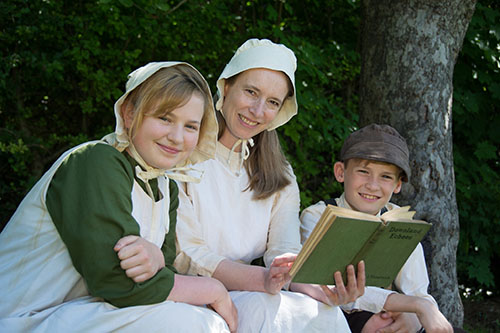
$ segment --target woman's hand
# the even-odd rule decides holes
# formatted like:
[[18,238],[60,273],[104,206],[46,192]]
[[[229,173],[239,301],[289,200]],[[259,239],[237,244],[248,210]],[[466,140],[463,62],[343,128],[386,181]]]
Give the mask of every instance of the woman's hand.
[[288,254],[288,253],[276,257],[273,261],[269,269],[267,269],[265,274],[264,281],[264,287],[267,293],[274,294],[278,293],[283,287],[286,284],[290,281],[289,270],[290,272],[291,267],[297,256],[296,254]]
[[123,237],[119,240],[114,247],[120,261],[121,268],[125,270],[127,276],[137,283],[146,281],[151,278],[160,270],[165,266],[164,256],[160,248],[154,244],[141,237],[133,235]]

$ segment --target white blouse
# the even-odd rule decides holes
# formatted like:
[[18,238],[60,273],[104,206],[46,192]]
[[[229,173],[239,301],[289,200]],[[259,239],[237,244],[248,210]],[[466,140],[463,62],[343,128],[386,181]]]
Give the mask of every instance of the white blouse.
[[267,268],[276,256],[286,253],[298,253],[301,247],[299,230],[300,226],[299,214],[300,204],[299,189],[291,167],[289,168],[291,184],[266,199],[254,200],[252,191],[246,190],[250,179],[243,166],[240,170],[239,153],[233,152],[218,142],[216,158],[194,165],[195,169],[205,171],[201,183],[179,183],[179,203],[177,227],[177,236],[180,253],[175,264],[179,272],[197,275],[211,276],[223,258],[247,264],[263,255]]

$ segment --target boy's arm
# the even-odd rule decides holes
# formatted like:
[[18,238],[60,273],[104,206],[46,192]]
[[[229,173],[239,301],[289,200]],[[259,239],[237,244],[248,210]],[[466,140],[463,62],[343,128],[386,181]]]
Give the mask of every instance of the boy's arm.
[[363,295],[353,302],[342,306],[343,310],[348,312],[354,310],[362,310],[371,312],[376,313],[380,312],[384,310],[384,306],[389,295],[396,293],[395,291],[385,289],[377,287],[367,286]]
[[[419,329],[418,324],[412,327],[407,327],[416,321],[407,316],[409,315],[415,314],[423,328],[428,332],[445,332],[449,333],[453,332],[453,327],[439,310],[435,304],[428,300],[421,297],[404,295],[396,293],[388,297],[384,306],[385,310],[389,312],[407,312],[404,314],[395,314],[394,316],[395,322],[384,329],[379,330],[380,333],[393,332],[403,326],[412,330]],[[407,315],[405,319],[399,317]]]
[[406,295],[417,296],[426,298],[437,306],[437,302],[435,300],[428,292],[429,281],[427,271],[422,244],[419,243],[402,268],[395,279],[394,284],[397,290]]
[[325,203],[323,201],[319,201],[319,202],[304,209],[301,214],[300,217],[301,224],[300,228],[301,238],[302,245],[310,235],[315,226],[319,220],[322,214],[326,207]]

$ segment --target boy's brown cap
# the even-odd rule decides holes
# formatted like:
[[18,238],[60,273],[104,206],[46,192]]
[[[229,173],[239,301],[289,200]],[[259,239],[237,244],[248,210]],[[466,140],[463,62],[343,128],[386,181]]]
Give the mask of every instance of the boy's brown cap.
[[352,158],[358,158],[384,162],[394,164],[403,170],[404,174],[402,180],[408,183],[411,173],[409,162],[409,151],[405,140],[393,127],[386,125],[370,124],[350,134],[345,141],[340,152],[340,158],[342,162]]

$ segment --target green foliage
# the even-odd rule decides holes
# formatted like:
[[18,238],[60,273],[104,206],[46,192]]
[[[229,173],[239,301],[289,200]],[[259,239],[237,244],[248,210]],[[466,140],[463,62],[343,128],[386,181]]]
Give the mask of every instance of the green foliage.
[[454,79],[454,102],[453,106],[454,118],[454,151],[457,199],[459,209],[461,230],[457,264],[460,282],[467,287],[473,286],[479,290],[495,290],[495,286],[500,286],[500,271],[494,263],[500,259],[500,211],[496,209],[500,199],[500,133],[498,129],[500,125],[500,81],[500,7],[497,1],[479,1],[465,38],[462,51],[455,68]]
[[[128,72],[150,61],[181,60],[192,63],[204,74],[215,92],[215,80],[235,50],[242,42],[251,37],[266,38],[286,44],[296,52],[298,60],[297,84],[300,108],[299,114],[288,127],[280,129],[286,152],[297,171],[304,205],[329,196],[337,189],[331,175],[331,165],[341,140],[354,125],[356,102],[354,82],[359,70],[359,55],[352,47],[357,35],[346,38],[345,30],[357,31],[357,6],[351,2],[333,1],[326,6],[314,1],[206,1],[104,0],[88,2],[8,0],[0,3],[0,39],[2,44],[0,64],[0,157],[1,167],[0,186],[1,220],[4,224],[26,192],[63,151],[81,142],[102,137],[114,128],[113,103],[121,95]],[[347,23],[341,29],[332,29],[334,24],[343,20]],[[321,25],[316,18],[328,12]]]
[[[6,222],[25,194],[63,151],[81,142],[101,137],[114,129],[113,103],[122,93],[128,72],[151,61],[180,60],[194,64],[207,78],[214,92],[217,77],[238,46],[250,37],[265,38],[286,44],[296,53],[298,64],[296,78],[299,112],[287,125],[278,129],[286,153],[295,171],[301,191],[302,207],[339,194],[342,189],[333,178],[332,167],[343,140],[357,125],[357,81],[361,64],[358,46],[360,19],[359,0],[318,1],[314,0],[212,0],[208,1],[158,0],[33,1],[25,0],[5,0],[0,3],[0,181],[0,226]],[[455,70],[454,128],[456,185],[461,224],[458,264],[460,281],[476,288],[492,288],[500,285],[500,274],[492,263],[500,258],[499,233],[500,213],[495,207],[500,201],[499,159],[500,123],[498,108],[500,100],[499,64],[500,22],[498,0],[480,0]]]

